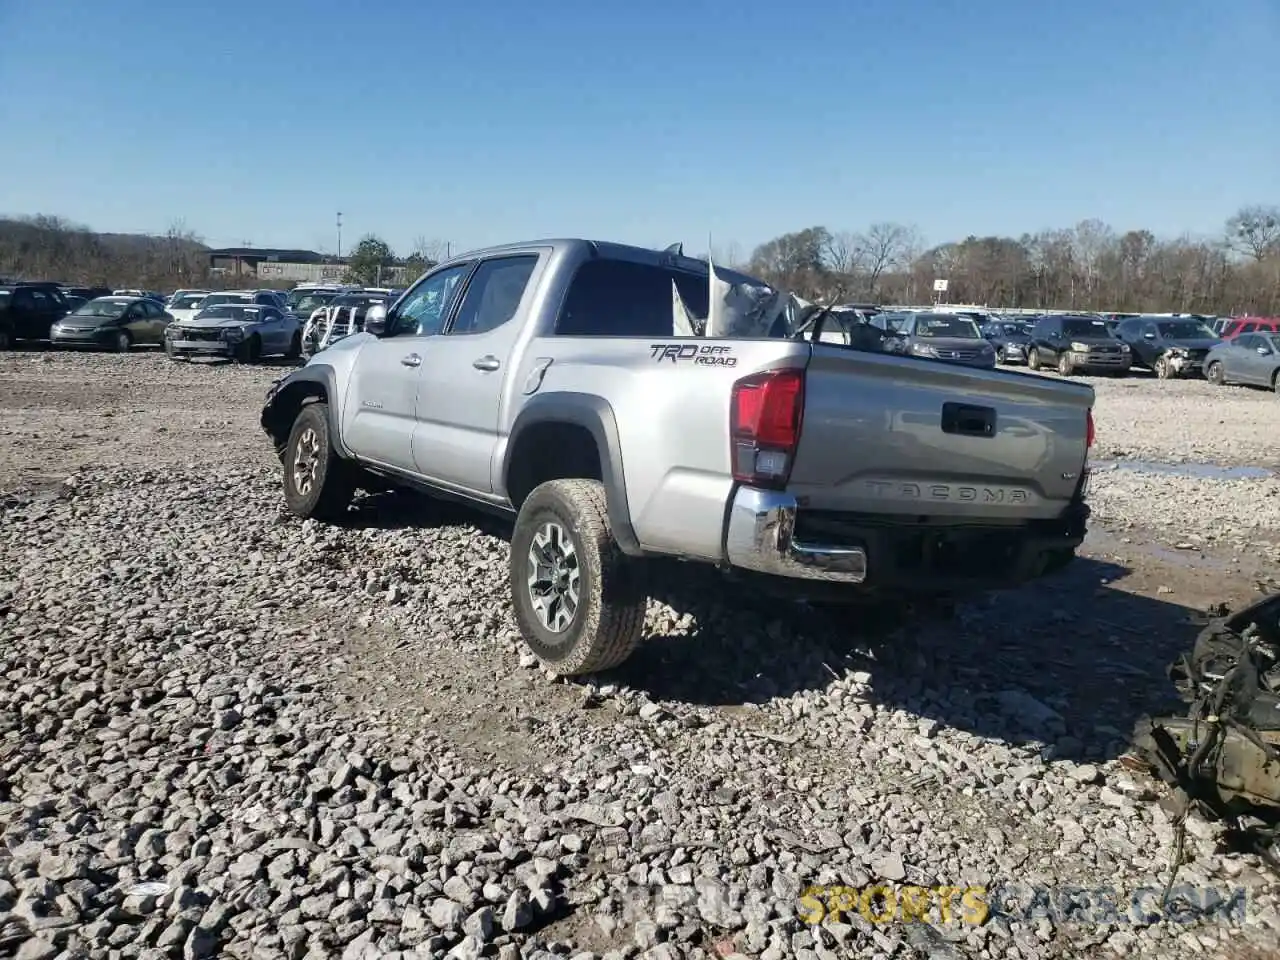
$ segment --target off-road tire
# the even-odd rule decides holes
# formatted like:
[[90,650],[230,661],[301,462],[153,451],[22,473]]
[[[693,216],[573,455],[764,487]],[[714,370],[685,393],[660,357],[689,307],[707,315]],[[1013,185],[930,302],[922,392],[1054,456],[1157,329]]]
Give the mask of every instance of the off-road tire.
[[[297,517],[331,523],[340,520],[346,513],[355,491],[357,470],[354,465],[340,457],[334,449],[330,435],[327,403],[313,402],[303,406],[295,418],[282,456],[284,493],[287,509]],[[314,477],[309,488],[304,491],[299,489],[295,470],[299,445],[304,441],[314,439],[316,446]]]
[[112,351],[119,353],[128,353],[133,344],[131,335],[126,331],[118,331],[112,343]]
[[[545,482],[534,489],[521,506],[515,525],[510,552],[510,583],[517,624],[526,643],[544,666],[561,676],[585,675],[612,668],[629,658],[641,640],[648,595],[644,561],[626,556],[615,540],[607,514],[605,490],[599,480],[561,479]],[[579,601],[572,619],[564,631],[556,633],[544,626],[535,610],[529,584],[531,544],[546,522],[556,523],[567,533],[578,559]]]
[[261,339],[255,334],[238,344],[234,351],[234,358],[236,362],[245,364],[257,362],[261,356]]
[[1028,368],[1032,371],[1038,371],[1040,368],[1040,358],[1038,350],[1033,347],[1028,351],[1027,362]]
[[1205,375],[1207,380],[1217,386],[1223,386],[1225,383],[1225,376],[1222,369],[1222,364],[1218,361],[1213,361],[1205,370]]
[[1075,365],[1068,353],[1064,352],[1059,354],[1057,362],[1057,370],[1060,375],[1064,377],[1068,377],[1073,375],[1075,371]]

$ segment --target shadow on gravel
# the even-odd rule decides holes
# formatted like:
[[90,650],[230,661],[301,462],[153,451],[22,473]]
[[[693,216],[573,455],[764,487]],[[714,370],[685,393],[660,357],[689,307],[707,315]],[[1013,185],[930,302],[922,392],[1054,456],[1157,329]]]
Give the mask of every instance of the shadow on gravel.
[[1119,565],[1079,557],[1067,570],[1016,590],[998,592],[960,606],[953,620],[851,607],[819,610],[762,596],[693,567],[662,574],[653,593],[680,615],[615,672],[617,680],[647,691],[652,697],[709,706],[742,706],[810,692],[815,705],[848,670],[870,673],[868,699],[960,730],[1012,743],[1052,744],[1055,758],[1101,762],[1123,752],[1135,721],[1145,712],[1178,706],[1165,670],[1191,644],[1199,627],[1191,620],[1192,610],[1174,603],[1127,593],[1115,587],[1129,572]]
[[402,490],[371,493],[357,497],[343,524],[348,529],[428,529],[460,525],[472,527],[486,534],[508,541],[511,535],[511,522],[459,504]]

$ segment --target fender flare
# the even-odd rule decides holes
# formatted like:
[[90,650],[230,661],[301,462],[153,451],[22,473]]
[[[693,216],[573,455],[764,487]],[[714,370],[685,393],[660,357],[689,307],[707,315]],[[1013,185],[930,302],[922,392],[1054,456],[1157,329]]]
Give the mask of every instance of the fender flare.
[[512,426],[504,454],[501,475],[504,489],[509,492],[508,478],[512,467],[511,459],[522,434],[530,428],[543,423],[571,424],[586,429],[594,439],[599,457],[608,515],[613,534],[623,552],[634,557],[644,554],[632,524],[626,490],[622,451],[614,411],[608,401],[596,395],[573,392],[553,392],[532,396],[521,411]]
[[302,405],[302,400],[295,402],[295,398],[314,394],[316,385],[320,387],[326,399],[330,441],[337,454],[347,460],[352,458],[342,439],[340,428],[340,417],[336,403],[338,392],[336,373],[330,365],[321,363],[309,363],[274,383],[269,390],[260,417],[261,427],[277,443],[282,432],[286,439],[297,410],[283,422],[283,415],[290,407]]

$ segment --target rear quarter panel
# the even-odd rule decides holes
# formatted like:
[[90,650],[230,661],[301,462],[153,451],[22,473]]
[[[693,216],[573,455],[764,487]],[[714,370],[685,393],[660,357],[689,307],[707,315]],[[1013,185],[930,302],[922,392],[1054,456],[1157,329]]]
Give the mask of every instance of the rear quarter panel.
[[545,337],[534,340],[526,354],[530,364],[537,358],[553,357],[537,393],[578,392],[606,398],[613,410],[623,462],[623,476],[634,529],[643,548],[691,558],[719,560],[726,512],[733,484],[729,448],[730,391],[735,380],[764,369],[805,366],[810,346],[799,341],[683,338],[649,340],[605,337]]

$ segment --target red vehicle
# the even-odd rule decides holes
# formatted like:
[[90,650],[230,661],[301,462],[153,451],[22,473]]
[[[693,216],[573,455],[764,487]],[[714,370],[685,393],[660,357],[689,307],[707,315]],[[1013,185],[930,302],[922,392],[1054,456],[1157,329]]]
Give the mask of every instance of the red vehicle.
[[1280,318],[1273,317],[1269,318],[1261,317],[1245,316],[1227,319],[1218,334],[1224,339],[1230,340],[1242,334],[1257,332],[1280,334]]

